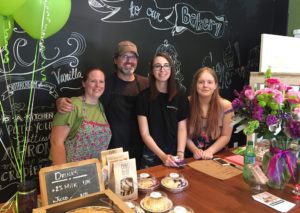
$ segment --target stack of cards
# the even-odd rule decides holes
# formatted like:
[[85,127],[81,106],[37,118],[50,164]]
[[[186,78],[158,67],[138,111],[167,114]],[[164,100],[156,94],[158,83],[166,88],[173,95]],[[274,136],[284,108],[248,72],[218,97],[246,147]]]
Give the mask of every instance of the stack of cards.
[[280,198],[268,192],[263,192],[252,196],[254,200],[255,200],[264,204],[278,211],[283,212],[287,212],[295,206],[295,204]]

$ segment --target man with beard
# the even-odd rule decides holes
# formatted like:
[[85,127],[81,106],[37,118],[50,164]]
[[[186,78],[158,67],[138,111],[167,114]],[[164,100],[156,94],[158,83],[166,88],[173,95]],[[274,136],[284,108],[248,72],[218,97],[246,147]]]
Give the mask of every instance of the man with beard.
[[[140,135],[137,122],[136,107],[136,96],[143,90],[148,87],[148,79],[134,73],[137,67],[139,55],[135,44],[129,41],[122,41],[117,44],[114,56],[114,63],[117,71],[106,79],[106,85],[104,93],[101,97],[101,101],[104,106],[105,112],[112,131],[112,138],[108,148],[123,147],[123,151],[129,151],[130,158],[136,158],[137,166],[139,169],[142,152],[143,142]],[[72,101],[68,98],[60,98],[57,102],[57,108],[60,113],[67,112],[73,110]]]

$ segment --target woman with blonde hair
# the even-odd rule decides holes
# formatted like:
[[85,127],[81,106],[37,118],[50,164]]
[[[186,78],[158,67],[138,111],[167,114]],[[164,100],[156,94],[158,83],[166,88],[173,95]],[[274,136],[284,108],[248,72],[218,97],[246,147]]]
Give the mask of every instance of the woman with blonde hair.
[[231,120],[233,115],[233,112],[228,112],[232,107],[231,102],[221,97],[219,93],[218,82],[217,76],[213,69],[206,67],[201,67],[194,75],[189,99],[190,103],[190,117],[188,121],[188,136],[187,147],[192,153],[195,159],[212,159],[214,154],[223,149],[227,145],[230,140],[232,132]]

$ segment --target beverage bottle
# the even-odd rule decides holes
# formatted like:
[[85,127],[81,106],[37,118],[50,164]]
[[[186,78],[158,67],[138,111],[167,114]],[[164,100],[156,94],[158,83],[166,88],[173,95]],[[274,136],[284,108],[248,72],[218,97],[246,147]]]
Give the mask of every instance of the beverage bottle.
[[256,156],[253,141],[248,141],[247,144],[246,149],[244,155],[244,166],[243,173],[244,179],[247,183],[248,182],[251,175],[249,172],[249,165],[257,163],[256,162]]

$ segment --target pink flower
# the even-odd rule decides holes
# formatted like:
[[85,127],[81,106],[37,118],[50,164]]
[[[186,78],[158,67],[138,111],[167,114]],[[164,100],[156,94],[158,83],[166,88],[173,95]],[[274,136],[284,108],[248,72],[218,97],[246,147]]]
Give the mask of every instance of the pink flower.
[[294,89],[289,89],[286,94],[286,100],[291,103],[298,104],[296,103],[300,103],[300,92],[298,91],[292,90]]
[[284,99],[283,95],[281,95],[283,94],[279,92],[275,94],[274,97],[275,102],[279,104],[283,103]]
[[280,81],[276,78],[270,78],[266,79],[267,86],[270,88],[273,88],[274,89],[279,87],[280,83]]
[[245,91],[245,95],[249,100],[253,100],[255,96],[255,94],[253,90],[252,89],[248,89],[246,90]]
[[273,93],[273,89],[267,88],[262,88],[264,89],[256,90],[255,92],[255,96],[259,95],[260,94],[269,94]]
[[299,99],[300,97],[300,92],[292,89],[289,89],[287,92],[287,96],[292,96],[296,98],[294,99]]
[[286,91],[289,87],[289,86],[283,83],[280,83],[278,89],[278,90],[282,91]]
[[300,121],[300,107],[296,107],[294,110],[294,114],[297,116],[297,120]]

